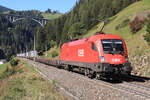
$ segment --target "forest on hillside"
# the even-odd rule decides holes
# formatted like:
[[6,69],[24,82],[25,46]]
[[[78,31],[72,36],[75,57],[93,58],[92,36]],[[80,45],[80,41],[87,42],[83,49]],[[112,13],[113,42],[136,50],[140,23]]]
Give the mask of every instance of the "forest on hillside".
[[[16,55],[18,53],[25,52],[33,49],[34,33],[36,33],[36,29],[41,26],[40,25],[34,21],[30,19],[21,20],[14,23],[9,22],[4,15],[1,14],[0,17],[0,53],[1,59],[4,58],[9,58],[13,55]],[[43,18],[41,15],[41,13],[37,11],[10,11],[10,14],[20,15],[23,16],[27,16]]]
[[[140,1],[138,0],[79,0],[76,4],[75,6],[69,13],[65,14],[61,17],[50,22],[43,28],[38,29],[37,33],[37,44],[38,42],[37,49],[39,51],[43,51],[45,50],[45,46],[53,45],[55,44],[58,46],[65,42],[75,39],[81,38],[80,37],[81,35],[85,33],[98,23],[99,23],[99,20],[103,20],[108,18],[116,14],[123,9],[129,5],[135,2]],[[45,37],[46,38],[41,38],[41,37]]]
[[[17,53],[21,53],[33,50],[33,47],[34,35],[38,30],[41,26],[40,24],[31,19],[25,19],[17,21],[14,23],[9,22],[9,21],[5,16],[5,10],[1,9],[1,7],[0,6],[0,11],[2,11],[0,15],[0,59],[6,58],[10,58],[12,55],[16,55]],[[42,14],[44,13],[48,14],[52,14],[54,15],[58,13],[57,11],[48,9],[44,12],[42,12],[37,10],[19,11],[11,10],[10,9],[9,14],[21,16],[24,16],[36,18],[44,18]]]
[[[33,35],[36,34],[36,48],[38,52],[42,52],[46,50],[46,48],[49,48],[55,45],[59,46],[60,45],[65,42],[70,41],[70,40],[80,38],[80,36],[90,29],[100,21],[98,20],[103,20],[108,18],[116,14],[123,9],[129,5],[135,2],[140,1],[138,0],[79,0],[71,11],[67,13],[56,19],[50,21],[44,28],[39,26],[31,20],[24,20],[13,24],[8,21],[5,17],[1,15],[0,18],[0,51],[3,52],[1,51],[5,52],[0,54],[5,54],[4,56],[8,58],[12,55],[14,55],[17,53],[19,53],[32,50],[33,48]],[[40,12],[36,11],[12,11],[11,14],[16,14],[28,16],[42,17]]]

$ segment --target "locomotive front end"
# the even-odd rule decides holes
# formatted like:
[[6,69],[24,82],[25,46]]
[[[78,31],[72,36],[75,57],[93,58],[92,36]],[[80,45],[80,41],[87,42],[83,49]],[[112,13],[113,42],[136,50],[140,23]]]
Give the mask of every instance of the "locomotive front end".
[[105,72],[104,70],[105,74],[106,74],[106,73],[118,75],[119,74],[129,74],[127,75],[131,74],[132,68],[130,62],[128,60],[128,55],[126,45],[123,39],[119,38],[111,37],[111,39],[101,39],[100,42],[101,45],[100,50],[101,48],[100,55],[100,62],[104,64],[102,65],[105,66]]

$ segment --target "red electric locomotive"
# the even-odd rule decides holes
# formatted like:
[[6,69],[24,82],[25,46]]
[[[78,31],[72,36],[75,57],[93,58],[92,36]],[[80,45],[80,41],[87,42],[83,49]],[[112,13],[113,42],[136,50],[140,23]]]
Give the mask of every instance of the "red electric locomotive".
[[91,36],[91,37],[75,41],[63,44],[61,48],[61,51],[59,59],[60,59],[61,65],[65,68],[69,70],[76,68],[83,72],[87,75],[89,76],[104,77],[108,76],[124,74],[128,74],[129,75],[131,73],[132,69],[130,62],[128,60],[128,55],[126,46],[125,42],[121,37],[117,35],[105,34],[99,34],[97,35]]

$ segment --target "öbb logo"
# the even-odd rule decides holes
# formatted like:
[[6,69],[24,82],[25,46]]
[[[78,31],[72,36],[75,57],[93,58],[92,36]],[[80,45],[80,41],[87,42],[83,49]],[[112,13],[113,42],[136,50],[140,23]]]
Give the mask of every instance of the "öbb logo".
[[84,49],[79,49],[78,51],[78,55],[79,57],[83,57],[84,55]]

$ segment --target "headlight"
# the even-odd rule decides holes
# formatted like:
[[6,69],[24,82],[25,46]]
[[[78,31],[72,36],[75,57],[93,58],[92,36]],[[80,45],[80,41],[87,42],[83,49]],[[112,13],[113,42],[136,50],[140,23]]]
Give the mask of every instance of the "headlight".
[[112,62],[120,62],[122,60],[118,59],[112,59]]
[[125,56],[126,61],[130,61],[129,60],[128,56]]
[[101,62],[105,62],[105,57],[104,56],[100,56],[100,58]]

